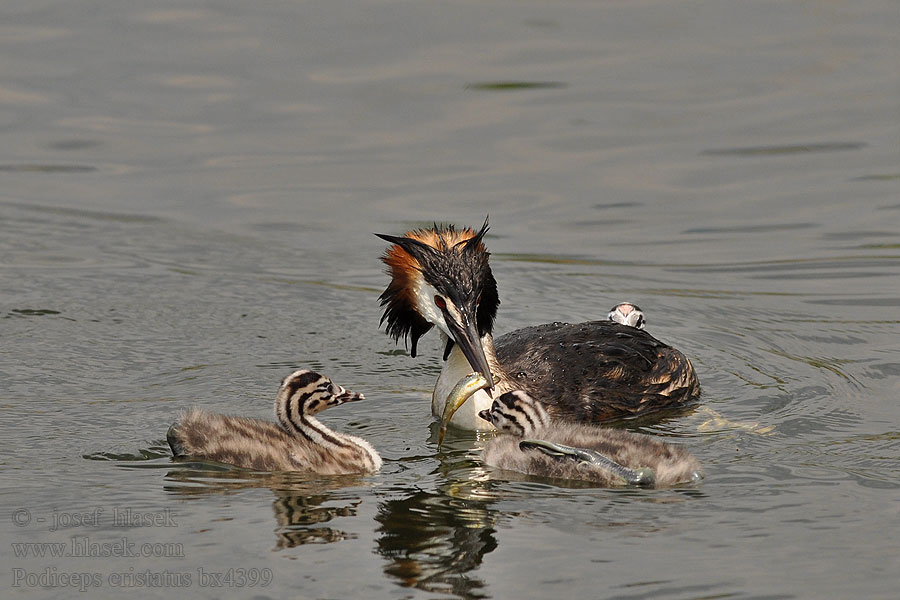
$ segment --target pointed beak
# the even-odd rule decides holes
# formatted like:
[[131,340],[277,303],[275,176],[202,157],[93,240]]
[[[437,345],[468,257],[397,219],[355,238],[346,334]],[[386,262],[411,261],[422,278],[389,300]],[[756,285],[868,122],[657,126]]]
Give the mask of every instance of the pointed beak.
[[336,396],[336,399],[339,404],[364,400],[365,396],[361,393],[357,393],[344,389],[343,392]]
[[[486,388],[490,394],[495,385],[488,361],[484,351],[474,315],[470,315],[460,312],[442,309],[443,316],[453,338],[474,371],[483,375],[487,383]],[[455,314],[459,315],[458,319]]]

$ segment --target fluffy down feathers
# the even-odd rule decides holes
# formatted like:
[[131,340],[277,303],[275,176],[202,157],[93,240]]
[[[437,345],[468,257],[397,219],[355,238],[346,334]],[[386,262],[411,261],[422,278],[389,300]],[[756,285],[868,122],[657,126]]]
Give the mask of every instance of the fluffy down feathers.
[[[623,466],[634,469],[649,467],[655,471],[657,488],[695,481],[702,476],[700,464],[693,456],[681,447],[663,442],[648,436],[620,430],[580,424],[558,423],[529,433],[527,437],[571,446],[596,450]],[[490,466],[537,476],[552,478],[585,480],[612,487],[625,485],[623,480],[608,471],[589,464],[567,459],[552,458],[537,450],[519,450],[520,437],[506,434],[492,440],[484,450],[483,461]]]
[[261,471],[288,471],[335,475],[378,471],[382,460],[366,441],[353,436],[340,435],[341,441],[353,441],[344,448],[336,448],[315,444],[304,438],[290,435],[273,422],[256,419],[210,413],[200,409],[191,409],[168,431],[167,438],[175,456],[189,456]]

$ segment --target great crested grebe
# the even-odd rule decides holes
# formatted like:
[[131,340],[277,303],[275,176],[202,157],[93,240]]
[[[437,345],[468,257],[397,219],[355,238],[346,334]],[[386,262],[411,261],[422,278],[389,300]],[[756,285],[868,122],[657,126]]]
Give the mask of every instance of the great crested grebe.
[[314,415],[327,408],[364,399],[362,394],[353,393],[332,382],[329,378],[309,370],[298,370],[284,379],[278,391],[275,402],[275,413],[278,423],[250,418],[209,413],[199,409],[191,409],[167,431],[167,439],[175,457],[190,456],[261,471],[294,471],[330,475],[374,472],[380,469],[383,460],[367,441],[357,437],[335,432],[318,421]]
[[608,318],[610,321],[634,327],[638,329],[645,329],[646,321],[644,314],[638,306],[629,302],[624,302],[618,304],[612,308],[608,314]]
[[565,422],[552,422],[544,407],[523,391],[506,392],[495,400],[490,409],[481,411],[480,417],[490,422],[504,434],[489,442],[482,457],[485,464],[499,468],[544,477],[586,480],[609,486],[634,485],[661,487],[697,481],[702,478],[702,471],[696,459],[685,450],[645,435],[588,424]]
[[[457,230],[452,226],[413,230],[402,236],[375,234],[392,244],[381,257],[392,280],[379,298],[385,308],[381,321],[391,338],[408,340],[412,357],[416,356],[418,339],[436,325],[442,334],[444,361],[432,395],[432,414],[449,417],[453,425],[468,430],[491,429],[477,414],[491,406],[492,394],[521,389],[545,405],[552,418],[591,422],[641,414],[660,408],[684,403],[700,395],[700,386],[691,363],[682,353],[639,329],[607,320],[573,324],[555,323],[526,327],[493,339],[493,324],[500,301],[487,250],[482,241],[488,229],[487,219],[478,233],[469,228]],[[449,393],[459,381],[473,370],[486,376],[489,389],[477,391],[461,410],[445,415],[444,407]]]

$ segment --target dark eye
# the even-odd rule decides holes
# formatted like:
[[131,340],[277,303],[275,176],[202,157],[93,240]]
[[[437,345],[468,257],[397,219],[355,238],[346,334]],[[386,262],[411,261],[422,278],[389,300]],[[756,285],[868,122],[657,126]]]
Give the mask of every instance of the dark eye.
[[643,317],[641,316],[639,316],[637,320],[636,327],[639,328],[643,327],[645,322]]
[[446,309],[446,302],[443,297],[439,296],[441,295],[437,295],[434,297],[434,301],[436,305],[439,309],[444,310]]

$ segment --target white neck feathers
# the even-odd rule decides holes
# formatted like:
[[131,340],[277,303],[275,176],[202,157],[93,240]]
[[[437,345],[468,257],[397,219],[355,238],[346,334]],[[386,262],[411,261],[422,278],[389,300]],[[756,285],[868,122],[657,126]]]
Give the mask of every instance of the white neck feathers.
[[[458,346],[455,344],[447,359],[443,362],[441,372],[434,389],[432,400],[432,414],[439,419],[442,414],[448,395],[460,380],[472,372],[472,368]],[[453,426],[466,430],[487,431],[496,429],[491,424],[478,416],[478,412],[491,407],[493,399],[485,390],[479,390],[468,399],[453,416],[450,422]],[[481,340],[489,366],[495,377],[496,386],[492,393],[494,398],[510,389],[508,379],[502,370],[497,359],[491,334],[486,334]],[[442,347],[445,347],[448,338],[442,334]]]
[[358,437],[337,432],[324,425],[314,416],[306,414],[301,411],[301,402],[288,398],[285,402],[280,397],[276,402],[276,416],[283,429],[289,434],[296,437],[304,438],[312,444],[336,453],[352,452],[368,458],[374,472],[379,470],[382,464],[382,459],[368,441]]

